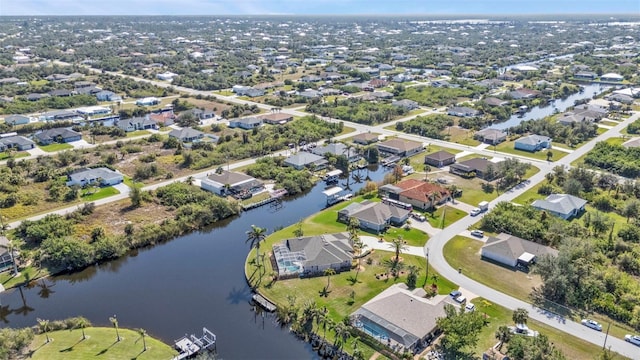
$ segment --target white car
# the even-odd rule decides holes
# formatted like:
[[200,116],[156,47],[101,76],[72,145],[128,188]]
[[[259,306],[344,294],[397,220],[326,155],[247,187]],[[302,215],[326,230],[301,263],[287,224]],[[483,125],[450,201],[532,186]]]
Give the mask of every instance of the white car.
[[423,222],[426,221],[426,217],[424,215],[417,213],[412,213],[412,217],[419,221]]
[[480,214],[482,212],[481,209],[477,208],[475,208],[471,210],[470,215],[472,216],[476,216]]
[[465,302],[467,301],[465,300],[467,300],[465,296],[461,295],[457,296],[459,297],[454,298],[455,301],[461,304]]
[[640,336],[636,335],[627,334],[626,336],[625,334],[625,341],[629,342],[635,345],[640,346]]
[[595,321],[595,320],[588,319],[584,319],[580,322],[584,325],[590,328],[598,331],[602,331],[602,325]]
[[467,312],[471,312],[475,311],[475,305],[471,303],[469,303],[465,305],[465,311]]
[[508,327],[511,333],[532,337],[536,337],[540,334],[538,333],[540,332],[529,329],[526,324],[518,324],[515,326],[510,326]]

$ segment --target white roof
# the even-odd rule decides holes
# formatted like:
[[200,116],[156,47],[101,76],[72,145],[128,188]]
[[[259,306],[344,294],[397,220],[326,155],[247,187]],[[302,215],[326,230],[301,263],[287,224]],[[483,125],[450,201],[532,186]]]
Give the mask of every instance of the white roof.
[[535,255],[527,252],[524,252],[523,254],[519,256],[518,260],[522,262],[529,263],[531,263],[535,257]]
[[340,187],[336,186],[323,191],[323,194],[326,196],[331,196],[335,195],[339,193],[344,190]]
[[338,169],[327,172],[326,175],[327,177],[332,176],[338,176],[342,174],[342,171]]

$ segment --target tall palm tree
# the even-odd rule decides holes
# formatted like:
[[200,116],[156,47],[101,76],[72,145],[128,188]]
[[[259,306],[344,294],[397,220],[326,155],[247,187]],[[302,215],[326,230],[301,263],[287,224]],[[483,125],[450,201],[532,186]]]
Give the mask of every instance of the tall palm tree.
[[390,242],[389,247],[391,247],[395,254],[394,262],[397,264],[399,261],[399,256],[401,252],[409,250],[407,246],[406,246],[404,241],[401,235],[400,235],[395,239]]
[[146,338],[147,333],[145,329],[140,328],[136,331],[141,335],[143,343],[143,351],[147,351],[146,341],[145,336]]
[[328,290],[330,286],[330,280],[331,276],[336,274],[335,270],[332,268],[328,268],[324,270],[324,275],[327,276],[327,284],[326,289]]
[[49,327],[49,320],[37,318],[37,320],[40,330],[45,333],[46,339],[46,343],[48,343],[51,341],[48,335]]
[[352,342],[353,346],[353,351],[352,356],[353,360],[364,360],[364,356],[362,352],[358,346],[358,344],[360,340],[360,338],[356,336],[357,337],[354,337]]
[[86,340],[85,329],[89,324],[88,320],[86,318],[82,317],[78,317],[76,320],[75,325],[76,328],[80,328],[82,332],[82,340]]
[[260,256],[259,252],[261,243],[266,239],[266,229],[258,227],[254,225],[251,225],[251,230],[247,232],[247,238],[246,242],[250,243],[250,247],[256,249],[256,264],[259,269],[260,267]]
[[513,312],[512,319],[515,323],[516,324],[526,324],[528,319],[528,312],[526,309],[522,308],[518,308]]
[[495,337],[499,342],[498,352],[499,351],[501,351],[502,347],[505,343],[508,343],[511,338],[511,333],[508,327],[503,325],[497,329],[495,333]]
[[113,325],[116,331],[117,338],[117,342],[121,341],[121,337],[119,336],[118,321],[116,315],[109,317],[109,320]]
[[335,335],[334,346],[339,350],[341,350],[345,342],[347,342],[350,336],[350,334],[349,330],[347,326],[344,322],[336,322],[338,323],[334,324],[333,329]]

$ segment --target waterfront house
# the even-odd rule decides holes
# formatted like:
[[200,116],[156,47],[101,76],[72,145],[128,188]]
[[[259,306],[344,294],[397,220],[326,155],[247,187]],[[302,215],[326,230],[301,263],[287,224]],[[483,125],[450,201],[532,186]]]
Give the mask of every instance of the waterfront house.
[[354,252],[348,232],[326,234],[294,238],[287,239],[273,246],[273,262],[276,266],[278,272],[278,276],[287,278],[299,276],[304,277],[323,275],[325,270],[332,269],[337,273],[350,270]]
[[549,148],[551,148],[551,139],[550,137],[533,134],[526,136],[517,139],[514,143],[514,147],[515,149],[533,152]]
[[456,159],[455,160],[455,155],[450,153],[442,150],[425,156],[425,164],[438,167],[438,168],[449,165],[455,163]]
[[124,179],[122,174],[116,171],[114,171],[105,167],[99,168],[91,168],[81,169],[70,174],[68,176],[67,186],[77,185],[82,186],[94,183],[97,183],[101,186],[112,186],[123,182]]
[[586,200],[580,198],[569,194],[551,194],[543,200],[537,200],[532,203],[533,207],[564,219],[567,220],[578,215],[585,210]]
[[535,262],[538,257],[549,254],[557,257],[558,251],[549,247],[511,235],[505,233],[501,233],[494,237],[489,237],[485,244],[481,249],[481,257],[494,262],[511,267],[522,266],[527,267]]
[[12,255],[9,251],[10,245],[9,240],[4,236],[0,235],[0,273],[13,269],[14,265],[14,259]]
[[260,181],[249,175],[239,172],[231,172],[223,170],[219,173],[208,174],[201,182],[201,188],[221,196],[225,196],[243,193],[249,193],[254,194],[264,190],[264,184]]
[[476,132],[473,137],[478,140],[492,145],[496,145],[506,140],[507,136],[507,133],[501,130],[491,128],[487,128]]
[[478,116],[482,113],[480,111],[472,108],[466,107],[452,107],[447,110],[447,114],[452,116],[461,117],[471,117]]
[[341,143],[329,143],[312,149],[311,152],[314,154],[321,156],[327,156],[327,154],[334,157],[341,156],[346,156],[349,162],[354,162],[360,160],[361,158],[355,148],[348,148],[345,144]]
[[358,219],[360,223],[360,227],[364,230],[379,233],[387,229],[390,225],[401,226],[409,217],[410,210],[383,203],[367,201],[359,203],[353,203],[338,212],[338,222],[348,223],[352,217]]
[[439,205],[451,200],[451,194],[449,190],[440,185],[415,179],[406,179],[394,185],[388,184],[379,188],[379,195],[382,197],[387,197],[393,200],[397,200],[405,204],[409,204],[415,208],[422,210],[429,210],[435,208],[436,205]]
[[423,144],[418,142],[402,139],[397,138],[393,138],[379,143],[377,145],[379,151],[384,154],[393,155],[403,157],[408,157],[418,153],[424,150]]
[[377,134],[369,133],[360,133],[362,134],[355,135],[352,139],[354,143],[362,145],[368,145],[376,142],[380,139],[379,138]]
[[319,170],[324,169],[328,165],[328,161],[324,157],[304,151],[301,151],[286,158],[283,163],[285,166],[289,166],[299,170],[306,168],[312,168],[315,170]]

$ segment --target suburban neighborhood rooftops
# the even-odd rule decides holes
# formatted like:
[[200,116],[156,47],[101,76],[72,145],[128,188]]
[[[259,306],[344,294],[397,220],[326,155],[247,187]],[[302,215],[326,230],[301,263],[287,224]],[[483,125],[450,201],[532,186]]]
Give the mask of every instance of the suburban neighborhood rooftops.
[[568,214],[573,210],[582,208],[586,205],[587,201],[575,196],[567,194],[550,194],[546,199],[542,200],[537,200],[532,203],[532,206],[549,210],[555,212],[563,214]]
[[427,158],[433,159],[437,161],[442,161],[447,160],[453,158],[455,158],[455,155],[443,150],[430,154],[426,155]]

